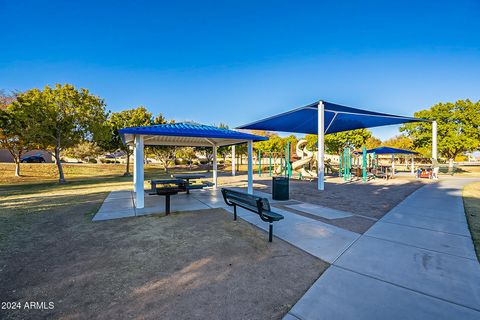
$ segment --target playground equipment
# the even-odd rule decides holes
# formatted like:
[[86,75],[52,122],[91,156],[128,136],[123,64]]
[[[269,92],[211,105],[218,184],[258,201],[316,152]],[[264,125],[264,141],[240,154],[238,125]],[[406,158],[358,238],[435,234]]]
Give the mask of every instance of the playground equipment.
[[313,167],[316,162],[316,153],[311,151],[306,148],[307,140],[302,139],[297,144],[295,150],[296,157],[301,159],[291,162],[291,143],[287,142],[283,152],[266,152],[258,151],[258,173],[260,177],[262,174],[262,156],[268,156],[268,170],[269,176],[278,175],[284,175],[292,178],[294,170],[298,174],[298,178],[316,178],[316,173],[312,171]]
[[[307,148],[307,140],[302,139],[297,142],[295,149],[295,154],[298,160],[291,162],[291,147],[290,142],[287,143],[283,152],[278,153],[270,152],[263,154],[268,154],[268,168],[269,176],[280,175],[302,179],[312,179],[317,178],[317,152],[312,151]],[[346,181],[350,181],[356,178],[361,178],[364,183],[371,177],[375,178],[375,173],[378,166],[378,160],[376,153],[363,147],[361,151],[355,151],[354,146],[345,146],[338,157],[339,169],[339,176]],[[262,152],[258,150],[258,173],[261,177],[262,171]],[[326,169],[332,171],[331,160],[337,161],[336,156],[332,156],[325,163]]]
[[[346,147],[340,152],[339,167],[339,177],[343,177],[344,181],[349,181],[355,178],[359,179],[361,176],[362,182],[366,183],[369,177],[375,178],[375,174],[378,164],[378,159],[376,156],[375,152],[369,154],[365,146],[361,151],[355,151],[353,147]],[[361,162],[359,161],[361,156]]]
[[296,154],[300,159],[292,163],[292,170],[296,171],[298,170],[300,178],[316,178],[317,176],[316,172],[312,170],[317,161],[316,157],[316,153],[311,151],[307,149],[307,140],[301,139],[296,146]]
[[261,176],[262,174],[262,156],[268,155],[268,170],[269,176],[273,176],[273,174],[280,175],[284,175],[290,177],[292,176],[292,167],[290,161],[290,142],[288,142],[285,147],[284,152],[266,152],[262,153],[262,151],[258,150],[258,159],[257,163],[258,165],[258,175]]

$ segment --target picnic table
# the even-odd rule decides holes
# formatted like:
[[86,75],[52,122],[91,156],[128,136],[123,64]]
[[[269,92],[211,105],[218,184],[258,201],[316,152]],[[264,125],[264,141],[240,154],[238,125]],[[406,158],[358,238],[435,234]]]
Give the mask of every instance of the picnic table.
[[[178,174],[172,176],[176,179],[180,179],[185,181],[186,193],[189,194],[189,190],[191,189],[195,189],[198,187],[192,187],[191,183],[190,185],[190,180],[194,180],[201,179],[207,177],[203,174]],[[202,184],[201,183],[200,188],[202,188],[209,185],[206,184]]]
[[382,177],[387,180],[394,177],[392,167],[388,165],[381,165],[377,167],[380,169],[380,172],[377,171],[375,175],[378,177]]

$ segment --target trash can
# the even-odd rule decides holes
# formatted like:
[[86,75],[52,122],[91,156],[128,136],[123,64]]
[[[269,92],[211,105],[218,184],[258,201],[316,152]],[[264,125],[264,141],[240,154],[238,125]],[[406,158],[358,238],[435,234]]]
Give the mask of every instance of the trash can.
[[272,180],[272,199],[275,200],[289,200],[289,178],[285,177],[273,177]]

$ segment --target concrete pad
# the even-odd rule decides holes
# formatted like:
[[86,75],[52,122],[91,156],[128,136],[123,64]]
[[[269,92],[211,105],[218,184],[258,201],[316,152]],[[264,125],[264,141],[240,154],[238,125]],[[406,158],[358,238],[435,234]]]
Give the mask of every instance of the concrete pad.
[[123,210],[107,211],[99,212],[93,217],[92,221],[98,221],[116,219],[122,218],[133,217],[135,216],[135,211],[133,208],[128,210]]
[[119,191],[114,191],[110,192],[110,193],[105,200],[121,199],[130,198],[130,200],[133,196],[132,191],[128,190],[117,190]]
[[445,253],[476,260],[476,255],[474,249],[473,243],[470,237],[451,234],[395,224],[379,221],[364,234],[373,237],[397,242],[426,249]]
[[[436,207],[432,207],[428,208],[417,207],[415,203],[411,202],[407,205],[405,204],[400,206],[400,205],[396,207],[389,212],[400,213],[405,215],[416,216],[420,216],[434,218],[448,221],[457,222],[467,222],[464,214],[463,205],[461,208],[449,209],[440,209]],[[459,214],[460,211],[463,214]]]
[[304,320],[337,319],[367,320],[374,319],[416,319],[420,320],[455,319],[480,319],[480,313],[471,309],[467,308],[422,294],[334,266],[331,266],[315,283],[283,319],[300,319]]
[[204,194],[193,194],[189,195],[191,196],[205,204],[212,208],[225,208],[230,207],[224,202],[223,197],[219,197],[216,195],[211,195],[213,194],[208,195]]
[[307,223],[279,224],[274,224],[274,235],[311,254],[327,262],[332,263],[360,236],[359,234],[336,227],[319,221],[314,221]]
[[335,219],[344,218],[352,216],[350,213],[317,205],[306,203],[299,203],[301,204],[286,205],[286,207],[294,209],[300,211],[304,212],[327,219]]
[[449,233],[454,234],[465,236],[470,236],[470,231],[469,233],[467,222],[463,222],[451,221],[435,218],[423,216],[416,216],[392,211],[383,217],[381,221],[395,223],[402,225],[404,225]]
[[109,211],[124,210],[133,209],[133,200],[131,199],[124,198],[122,199],[117,199],[112,201],[108,201],[104,202],[98,212]]
[[281,319],[286,320],[302,320],[290,314],[287,314]]
[[480,266],[477,261],[413,247],[384,240],[363,236],[357,241],[334,264],[344,268],[407,288],[480,311]]
[[[170,196],[170,208],[171,212],[186,211],[192,211],[197,210],[208,209],[209,207],[197,199],[189,195],[183,194],[178,194]],[[144,208],[140,209],[136,209],[137,216],[138,215],[157,214],[161,213],[165,213],[165,196],[152,195],[152,196],[145,197],[145,204]]]

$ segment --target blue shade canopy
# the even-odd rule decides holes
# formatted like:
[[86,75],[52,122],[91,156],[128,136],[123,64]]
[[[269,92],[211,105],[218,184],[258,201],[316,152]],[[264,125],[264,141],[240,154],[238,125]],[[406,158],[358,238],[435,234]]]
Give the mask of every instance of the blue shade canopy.
[[129,144],[133,144],[135,135],[143,135],[145,145],[160,145],[183,146],[204,146],[206,147],[231,145],[243,143],[249,141],[259,141],[268,140],[267,137],[260,136],[237,131],[193,123],[175,123],[168,124],[134,127],[125,128],[118,130],[124,143]]
[[416,152],[408,150],[394,148],[388,147],[380,147],[376,148],[367,150],[367,153],[386,154],[418,154],[418,152]]
[[248,129],[289,132],[311,134],[318,134],[318,106],[319,102],[323,102],[324,106],[324,119],[325,134],[357,129],[399,124],[411,122],[427,121],[422,119],[394,115],[363,110],[344,106],[323,101],[319,101],[306,106],[283,113],[239,127],[239,129]]

